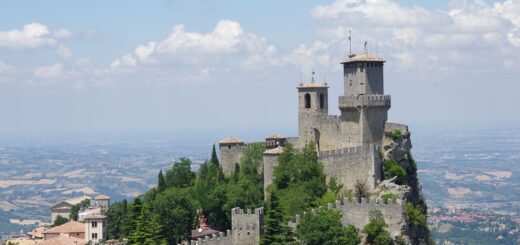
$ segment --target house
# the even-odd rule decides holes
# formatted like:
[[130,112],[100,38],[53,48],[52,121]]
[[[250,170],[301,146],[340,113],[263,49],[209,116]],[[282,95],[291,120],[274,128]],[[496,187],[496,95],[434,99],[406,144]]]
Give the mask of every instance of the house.
[[53,223],[58,216],[61,216],[68,219],[70,215],[73,206],[74,205],[66,201],[63,201],[51,207],[51,223]]
[[85,241],[90,242],[96,243],[103,240],[107,240],[106,223],[106,216],[99,214],[91,214],[84,217],[84,231],[86,235],[85,240]]
[[84,241],[85,239],[85,225],[82,223],[74,221],[70,221],[62,225],[54,227],[43,232],[42,233],[44,236],[44,240],[46,241],[59,237],[63,237],[74,238],[79,241]]

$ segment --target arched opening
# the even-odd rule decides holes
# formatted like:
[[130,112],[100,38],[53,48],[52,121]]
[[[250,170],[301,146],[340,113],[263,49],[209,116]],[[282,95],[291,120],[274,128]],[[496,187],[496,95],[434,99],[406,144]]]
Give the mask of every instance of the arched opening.
[[321,93],[320,96],[320,109],[323,109],[325,105],[325,100],[324,93]]
[[311,97],[309,93],[306,93],[305,96],[305,108],[311,108]]

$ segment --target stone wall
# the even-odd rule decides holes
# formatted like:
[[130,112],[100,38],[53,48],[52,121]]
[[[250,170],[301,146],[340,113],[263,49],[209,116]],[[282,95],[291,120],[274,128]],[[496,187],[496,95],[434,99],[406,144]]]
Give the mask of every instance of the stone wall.
[[232,222],[232,230],[227,230],[226,233],[221,232],[218,234],[214,234],[211,236],[206,236],[205,238],[191,241],[186,244],[190,245],[255,245],[259,244],[260,238],[263,232],[264,218],[264,208],[258,208],[254,210],[249,209],[245,210],[238,208],[234,208],[231,210]]
[[[360,202],[356,200],[350,200],[345,198],[344,200],[339,200],[334,203],[328,204],[327,208],[339,211],[342,215],[341,221],[344,226],[352,224],[361,231],[365,225],[369,223],[370,212],[374,210],[380,211],[387,224],[389,225],[388,230],[393,237],[401,235],[405,227],[406,221],[403,209],[404,205],[400,199],[392,200],[388,200],[387,203],[379,199],[366,199],[362,198]],[[288,226],[292,228],[296,228],[300,221],[300,216],[298,214],[292,221],[288,223]],[[311,215],[317,211],[312,209],[310,214],[305,213],[302,215]]]
[[267,198],[267,187],[272,184],[273,180],[273,176],[274,168],[279,165],[278,164],[278,154],[266,154],[264,153],[263,159],[263,163],[264,169],[263,167],[264,179],[264,197]]
[[343,184],[344,190],[353,190],[357,180],[364,182],[366,181],[367,187],[371,190],[373,190],[375,186],[381,179],[381,160],[379,152],[379,147],[374,145],[366,145],[368,146],[363,146],[339,149],[328,151],[323,151],[319,152],[319,160],[324,164],[324,172],[327,178],[327,183],[331,177],[335,177],[339,183]]
[[232,212],[232,239],[233,245],[257,245],[263,232],[264,218],[264,208],[258,208],[253,211],[249,209],[245,210],[238,208],[233,208],[231,212]]
[[242,144],[221,144],[219,145],[220,159],[220,163],[223,171],[225,175],[231,175],[234,171],[236,162],[237,163],[239,163],[241,157],[242,157],[247,146]]

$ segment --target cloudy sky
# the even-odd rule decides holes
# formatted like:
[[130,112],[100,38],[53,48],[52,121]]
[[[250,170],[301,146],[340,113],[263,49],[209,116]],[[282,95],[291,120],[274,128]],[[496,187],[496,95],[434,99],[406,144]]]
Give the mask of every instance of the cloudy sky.
[[465,127],[495,126],[510,127],[520,123],[520,0],[486,1],[481,0],[439,1],[393,0],[269,1],[109,1],[65,1],[1,1],[0,9],[0,134],[53,134],[153,132],[172,132],[194,134],[240,132],[296,134],[296,85],[301,81],[309,81],[313,70],[318,81],[324,80],[330,84],[331,113],[338,113],[337,98],[342,92],[342,73],[340,63],[348,54],[348,30],[352,31],[352,52],[361,52],[367,40],[369,52],[385,58],[385,91],[392,96],[392,108],[389,114],[390,120],[409,124],[412,128]]

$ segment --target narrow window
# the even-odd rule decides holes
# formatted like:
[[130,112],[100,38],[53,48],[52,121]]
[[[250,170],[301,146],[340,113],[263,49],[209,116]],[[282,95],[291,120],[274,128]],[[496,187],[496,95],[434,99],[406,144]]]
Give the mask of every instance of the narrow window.
[[97,239],[98,238],[97,233],[92,233],[92,239]]
[[325,100],[324,93],[321,93],[320,96],[320,108],[323,109],[325,104]]
[[311,100],[310,96],[311,97],[309,93],[306,93],[305,96],[305,108],[311,108]]
[[97,221],[92,221],[92,227],[95,227],[93,228],[97,227]]

